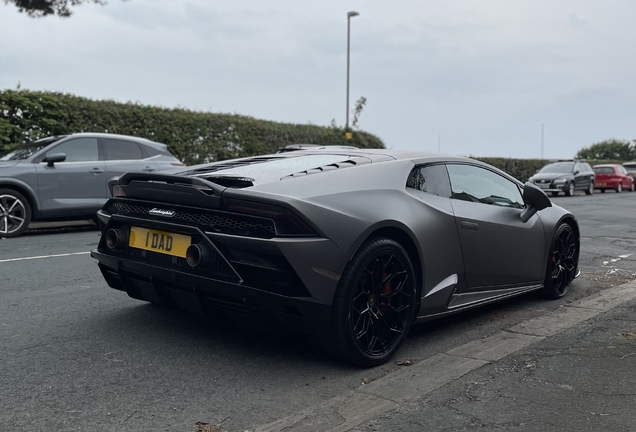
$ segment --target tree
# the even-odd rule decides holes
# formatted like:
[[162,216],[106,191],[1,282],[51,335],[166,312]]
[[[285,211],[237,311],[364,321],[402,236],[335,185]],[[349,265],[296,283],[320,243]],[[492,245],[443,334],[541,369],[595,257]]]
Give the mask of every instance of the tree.
[[355,106],[352,112],[353,115],[352,126],[357,129],[358,128],[358,124],[359,118],[365,106],[367,101],[366,97],[362,96],[356,101]]
[[25,13],[30,16],[35,18],[50,15],[57,15],[63,17],[67,17],[71,15],[71,7],[79,5],[83,3],[91,3],[104,4],[104,0],[5,0],[5,3],[13,3],[18,8],[19,12]]
[[622,160],[626,161],[636,159],[636,146],[628,140],[621,140],[612,138],[581,149],[577,154],[577,158],[586,159],[594,159],[601,160],[605,159]]

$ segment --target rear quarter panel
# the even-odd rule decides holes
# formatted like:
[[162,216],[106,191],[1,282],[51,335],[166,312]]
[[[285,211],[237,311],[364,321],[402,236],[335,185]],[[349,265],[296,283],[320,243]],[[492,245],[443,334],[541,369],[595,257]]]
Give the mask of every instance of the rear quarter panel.
[[248,189],[226,191],[227,196],[270,198],[275,201],[285,202],[302,214],[322,236],[328,238],[350,259],[365,240],[379,230],[389,227],[399,229],[409,236],[417,249],[423,284],[423,294],[450,275],[456,274],[463,279],[463,266],[458,236],[449,199],[435,196],[406,188],[407,179],[414,165],[411,161],[402,160],[367,165],[289,179]]

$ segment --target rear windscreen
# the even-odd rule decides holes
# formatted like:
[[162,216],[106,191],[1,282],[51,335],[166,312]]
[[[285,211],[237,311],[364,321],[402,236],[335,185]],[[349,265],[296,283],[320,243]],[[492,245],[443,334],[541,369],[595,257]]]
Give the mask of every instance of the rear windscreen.
[[614,173],[614,169],[611,167],[598,167],[593,169],[596,174],[612,174]]

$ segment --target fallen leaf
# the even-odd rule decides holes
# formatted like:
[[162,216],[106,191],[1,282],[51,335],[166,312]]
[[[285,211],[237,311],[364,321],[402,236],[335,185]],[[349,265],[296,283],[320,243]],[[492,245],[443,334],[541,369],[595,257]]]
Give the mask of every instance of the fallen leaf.
[[198,422],[195,425],[195,432],[227,432],[221,428],[219,424],[212,425],[208,423]]

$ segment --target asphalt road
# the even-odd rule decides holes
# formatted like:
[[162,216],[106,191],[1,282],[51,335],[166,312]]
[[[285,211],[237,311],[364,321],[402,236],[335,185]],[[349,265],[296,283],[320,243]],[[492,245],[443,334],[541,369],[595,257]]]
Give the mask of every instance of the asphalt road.
[[222,321],[210,323],[198,317],[149,305],[108,288],[88,252],[97,245],[99,233],[90,226],[48,229],[41,227],[20,238],[0,241],[0,431],[36,430],[192,431],[196,422],[219,423],[227,431],[245,431],[314,405],[401,368],[396,363],[405,360],[420,361],[464,343],[484,337],[608,287],[635,279],[636,269],[636,225],[636,193],[611,193],[552,199],[578,216],[582,232],[581,276],[566,299],[548,302],[532,294],[463,314],[414,327],[392,363],[366,371],[319,356],[301,337],[280,337],[237,328]]

